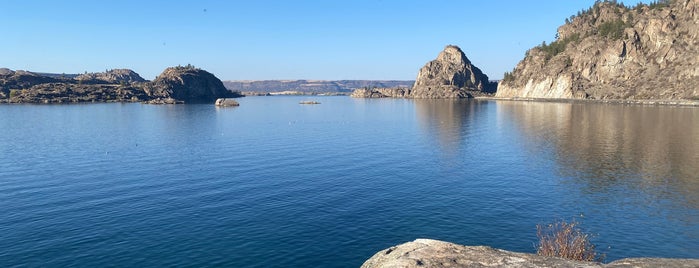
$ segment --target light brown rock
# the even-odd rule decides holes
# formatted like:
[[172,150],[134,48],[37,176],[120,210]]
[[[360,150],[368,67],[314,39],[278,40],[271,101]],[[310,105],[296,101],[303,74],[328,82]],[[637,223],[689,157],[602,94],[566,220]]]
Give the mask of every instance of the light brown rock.
[[660,259],[646,258],[624,259],[607,264],[603,264],[592,262],[583,262],[551,257],[546,257],[532,254],[512,252],[483,246],[466,246],[430,239],[419,239],[409,242],[380,251],[365,262],[361,268],[407,268],[430,267],[444,268],[451,267],[528,267],[532,268],[543,267],[574,267],[585,268],[608,267],[620,268],[633,267],[699,267],[699,260],[693,259]]
[[[699,99],[699,0],[675,0],[667,7],[658,7],[640,6],[634,10],[609,2],[601,2],[593,6],[590,12],[575,17],[564,25],[558,28],[558,41],[571,40],[559,54],[547,53],[538,46],[529,50],[524,58],[514,69],[511,76],[504,79],[499,83],[496,97],[537,98],[570,98],[650,100],[685,99]],[[608,27],[611,22],[621,22],[619,36],[601,34],[603,28]]]
[[224,107],[238,106],[240,105],[236,100],[228,98],[218,98],[215,102],[215,106]]

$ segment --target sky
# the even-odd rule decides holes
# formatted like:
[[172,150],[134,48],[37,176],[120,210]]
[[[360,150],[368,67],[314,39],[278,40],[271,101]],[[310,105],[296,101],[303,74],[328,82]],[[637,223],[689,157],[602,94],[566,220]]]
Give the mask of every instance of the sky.
[[[208,71],[223,80],[269,80],[292,79],[334,80],[351,79],[384,80],[414,80],[423,65],[436,57],[445,46],[450,44],[459,46],[471,61],[492,79],[500,79],[506,71],[512,70],[528,50],[544,41],[553,42],[557,28],[571,15],[594,4],[594,0],[502,1],[438,0],[329,0],[325,1],[257,0],[248,1],[230,0],[150,1],[146,0],[94,1],[72,1],[0,0],[0,23],[3,33],[0,39],[0,67],[39,72],[66,73],[99,72],[116,68],[129,68],[151,81],[167,67],[190,64]],[[639,1],[630,1],[625,4],[635,4]]]

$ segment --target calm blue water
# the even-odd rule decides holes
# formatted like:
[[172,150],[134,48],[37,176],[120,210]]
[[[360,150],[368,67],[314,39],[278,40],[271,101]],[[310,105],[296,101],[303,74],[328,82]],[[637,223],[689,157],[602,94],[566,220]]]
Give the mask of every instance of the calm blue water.
[[322,105],[298,105],[302,97],[248,97],[240,99],[241,107],[219,109],[211,105],[90,104],[86,105],[0,105],[0,266],[104,267],[108,266],[347,267],[357,267],[378,250],[418,238],[433,238],[469,245],[485,245],[516,251],[535,252],[536,224],[577,217],[609,260],[639,256],[699,258],[699,112],[698,108],[496,101],[431,101],[334,97],[315,97]]

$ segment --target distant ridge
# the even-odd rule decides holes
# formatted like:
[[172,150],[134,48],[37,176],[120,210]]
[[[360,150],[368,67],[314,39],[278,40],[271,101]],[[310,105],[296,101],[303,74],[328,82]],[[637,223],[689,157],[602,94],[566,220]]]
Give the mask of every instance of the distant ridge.
[[351,93],[354,89],[361,88],[370,88],[374,87],[379,88],[391,88],[395,87],[408,88],[415,82],[411,80],[232,80],[230,81],[223,81],[225,87],[232,91],[249,92],[266,93],[290,91],[294,91],[302,93]]

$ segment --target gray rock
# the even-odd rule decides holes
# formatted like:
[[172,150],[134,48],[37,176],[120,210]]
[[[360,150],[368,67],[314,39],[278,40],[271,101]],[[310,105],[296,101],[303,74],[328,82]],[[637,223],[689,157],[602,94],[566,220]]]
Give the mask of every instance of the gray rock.
[[473,65],[460,48],[449,44],[438,56],[435,60],[428,62],[425,66],[420,69],[415,83],[412,88],[411,96],[414,98],[462,98],[469,97],[465,90],[476,91],[490,91],[489,79],[487,75],[483,74],[481,70]]
[[607,1],[598,2],[590,10],[573,17],[564,25],[559,27],[557,41],[551,44],[530,49],[523,60],[499,84],[496,97],[515,98],[617,99],[638,100],[699,99],[699,26],[699,0],[671,0],[669,5],[659,4],[653,7],[640,5],[632,9]]
[[512,252],[483,246],[466,246],[430,239],[418,239],[414,241],[406,243],[383,250],[377,253],[365,262],[361,267],[365,268],[430,267],[562,267],[613,267],[617,268],[626,267],[699,267],[699,260],[693,259],[655,259],[647,258],[625,259],[619,260],[606,265],[593,262],[582,262],[553,257],[546,257],[532,254]]
[[220,98],[215,101],[215,106],[226,107],[234,106],[238,106],[240,105],[236,100],[228,98]]
[[410,98],[410,90],[405,88],[362,88],[354,90],[350,96],[357,98],[384,98],[388,97],[393,98]]
[[473,97],[475,95],[483,95],[493,93],[496,85],[489,82],[487,75],[483,74],[480,69],[472,65],[470,61],[458,46],[448,45],[438,56],[435,60],[428,62],[425,66],[420,69],[416,80],[411,89],[403,88],[364,88],[355,90],[351,96],[362,98],[380,98],[384,97],[401,98],[432,99],[452,99]]
[[95,73],[88,73],[79,75],[74,79],[76,80],[84,82],[102,83],[111,84],[127,84],[141,82],[147,82],[140,75],[133,71],[129,69],[113,69],[105,72]]
[[172,98],[180,101],[189,102],[207,102],[211,103],[220,98],[225,98],[240,97],[241,95],[226,89],[221,81],[212,74],[201,69],[190,66],[179,66],[168,68],[145,88],[148,95],[154,98]]

